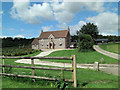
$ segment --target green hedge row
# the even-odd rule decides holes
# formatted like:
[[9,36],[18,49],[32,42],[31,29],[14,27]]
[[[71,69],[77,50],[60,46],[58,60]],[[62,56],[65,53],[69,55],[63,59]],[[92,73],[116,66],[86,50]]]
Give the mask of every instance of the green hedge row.
[[7,56],[15,56],[26,55],[34,53],[39,51],[40,50],[27,49],[22,48],[24,49],[20,48],[22,49],[13,48],[3,48],[2,51],[2,55]]

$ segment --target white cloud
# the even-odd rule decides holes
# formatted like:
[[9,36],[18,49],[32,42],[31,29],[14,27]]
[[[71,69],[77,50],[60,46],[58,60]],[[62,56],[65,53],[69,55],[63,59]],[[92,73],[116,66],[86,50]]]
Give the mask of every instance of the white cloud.
[[53,27],[51,24],[50,26],[47,26],[40,28],[44,31],[48,31],[52,29]]
[[112,8],[113,13],[114,12],[117,12],[118,10],[118,8]]
[[85,23],[85,21],[79,21],[79,23],[73,26],[70,26],[71,30],[71,34],[73,35],[77,33],[76,32],[78,29],[79,31],[81,27],[85,24],[86,24],[86,22],[89,22],[93,23],[98,26],[98,27],[100,34],[105,35],[114,35],[118,34],[118,15],[116,13],[108,12],[102,12],[104,13],[99,13],[97,16],[91,17],[86,18],[86,21]]
[[108,34],[106,33],[110,34],[114,34],[118,33],[118,15],[116,13],[108,12],[105,12],[101,13],[96,16],[92,17],[88,17],[87,20],[88,22],[92,22],[96,24],[98,27],[100,33],[104,33]]
[[4,38],[11,37],[13,36],[4,36],[0,35],[0,38]]
[[0,21],[0,30],[2,30],[2,25]]
[[72,21],[73,18],[76,13],[82,11],[83,9],[86,10],[84,9],[92,11],[101,12],[105,10],[104,6],[104,2],[64,2],[60,3],[53,3],[51,4],[53,8],[55,19],[60,23],[64,23],[62,22],[67,23],[71,21]]
[[104,6],[103,8],[104,2],[65,2],[59,3],[57,2],[49,4],[51,3],[42,3],[42,5],[40,4],[33,4],[31,7],[30,4],[29,0],[25,0],[25,2],[20,2],[20,0],[14,0],[13,6],[10,13],[12,16],[14,18],[24,21],[28,23],[39,23],[39,25],[42,21],[43,20],[56,20],[60,23],[66,23],[71,22],[73,18],[76,13],[82,11],[84,9],[93,11],[100,12],[104,11]]
[[16,38],[24,38],[24,36],[22,35],[16,35],[12,37]]
[[73,26],[70,26],[70,31],[71,35],[75,35],[78,29],[79,30],[80,30],[82,26],[86,24],[87,23],[83,21],[79,21],[79,23]]
[[0,12],[0,14],[1,16],[4,12],[2,9]]
[[55,26],[61,29],[66,29],[68,27],[66,23],[62,23],[57,25]]
[[18,19],[24,21],[28,23],[33,23],[31,24],[36,23],[40,24],[42,20],[42,19],[47,20],[53,20],[54,19],[53,14],[53,13],[49,4],[47,3],[43,3],[42,5],[40,4],[33,4],[33,6],[30,6],[30,4],[29,0],[26,0],[26,2],[20,2],[16,0],[15,0],[13,4],[13,6],[10,13],[11,14],[13,18]]

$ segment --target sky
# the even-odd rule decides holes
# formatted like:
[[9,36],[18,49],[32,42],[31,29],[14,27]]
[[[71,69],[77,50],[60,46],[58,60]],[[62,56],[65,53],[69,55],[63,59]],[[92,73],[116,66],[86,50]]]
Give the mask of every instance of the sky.
[[71,35],[75,35],[77,30],[81,30],[79,29],[88,22],[93,23],[98,26],[99,34],[106,35],[118,35],[118,2],[30,2],[29,0],[25,0],[22,2],[17,2],[20,0],[15,0],[12,2],[2,2],[2,10],[0,10],[0,14],[3,16],[0,19],[2,18],[2,25],[0,25],[0,28],[2,28],[2,37],[15,37],[32,38],[36,38],[40,36],[41,30],[46,31],[66,30],[67,30],[68,25],[70,28],[70,33]]

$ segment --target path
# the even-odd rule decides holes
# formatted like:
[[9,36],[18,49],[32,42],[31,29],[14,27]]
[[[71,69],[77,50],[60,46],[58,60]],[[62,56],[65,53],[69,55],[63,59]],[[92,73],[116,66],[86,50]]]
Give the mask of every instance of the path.
[[[70,63],[62,63],[58,62],[44,61],[38,59],[34,59],[34,64],[39,65],[55,66],[60,67],[72,67],[72,64]],[[111,73],[115,75],[118,75],[117,69],[118,71],[118,65],[116,64],[100,64],[100,70],[102,70],[108,73]],[[34,57],[42,57],[48,55],[53,52],[55,51],[64,50],[62,49],[58,49],[54,50],[43,50],[43,52],[42,52],[36,56]],[[77,68],[86,68],[93,69],[93,64],[77,64]],[[14,61],[18,63],[31,64],[31,60],[29,59],[21,59],[16,61]],[[115,68],[114,72],[110,70],[109,70],[106,68],[112,69],[110,68]]]
[[98,52],[107,56],[114,58],[118,60],[120,60],[120,55],[118,54],[106,51],[100,48],[99,45],[94,45],[93,48]]
[[[56,51],[60,51],[60,50],[67,50],[67,49],[42,49],[43,52],[40,53],[41,53],[35,56],[35,57],[43,57],[49,55],[51,53]],[[69,49],[68,50],[69,50]]]

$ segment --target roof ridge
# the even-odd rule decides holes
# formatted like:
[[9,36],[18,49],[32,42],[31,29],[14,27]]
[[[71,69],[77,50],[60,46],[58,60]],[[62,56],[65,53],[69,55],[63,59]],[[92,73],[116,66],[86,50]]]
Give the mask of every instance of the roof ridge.
[[[48,32],[58,32],[56,31],[45,31]],[[57,30],[60,31],[68,31],[66,30]],[[43,33],[44,33],[44,32],[43,31]]]
[[67,30],[60,30],[56,31],[52,31],[42,32],[39,37],[39,39],[42,38],[48,38],[50,35],[51,33],[55,38],[62,37],[66,37],[66,35],[67,35],[69,31]]

